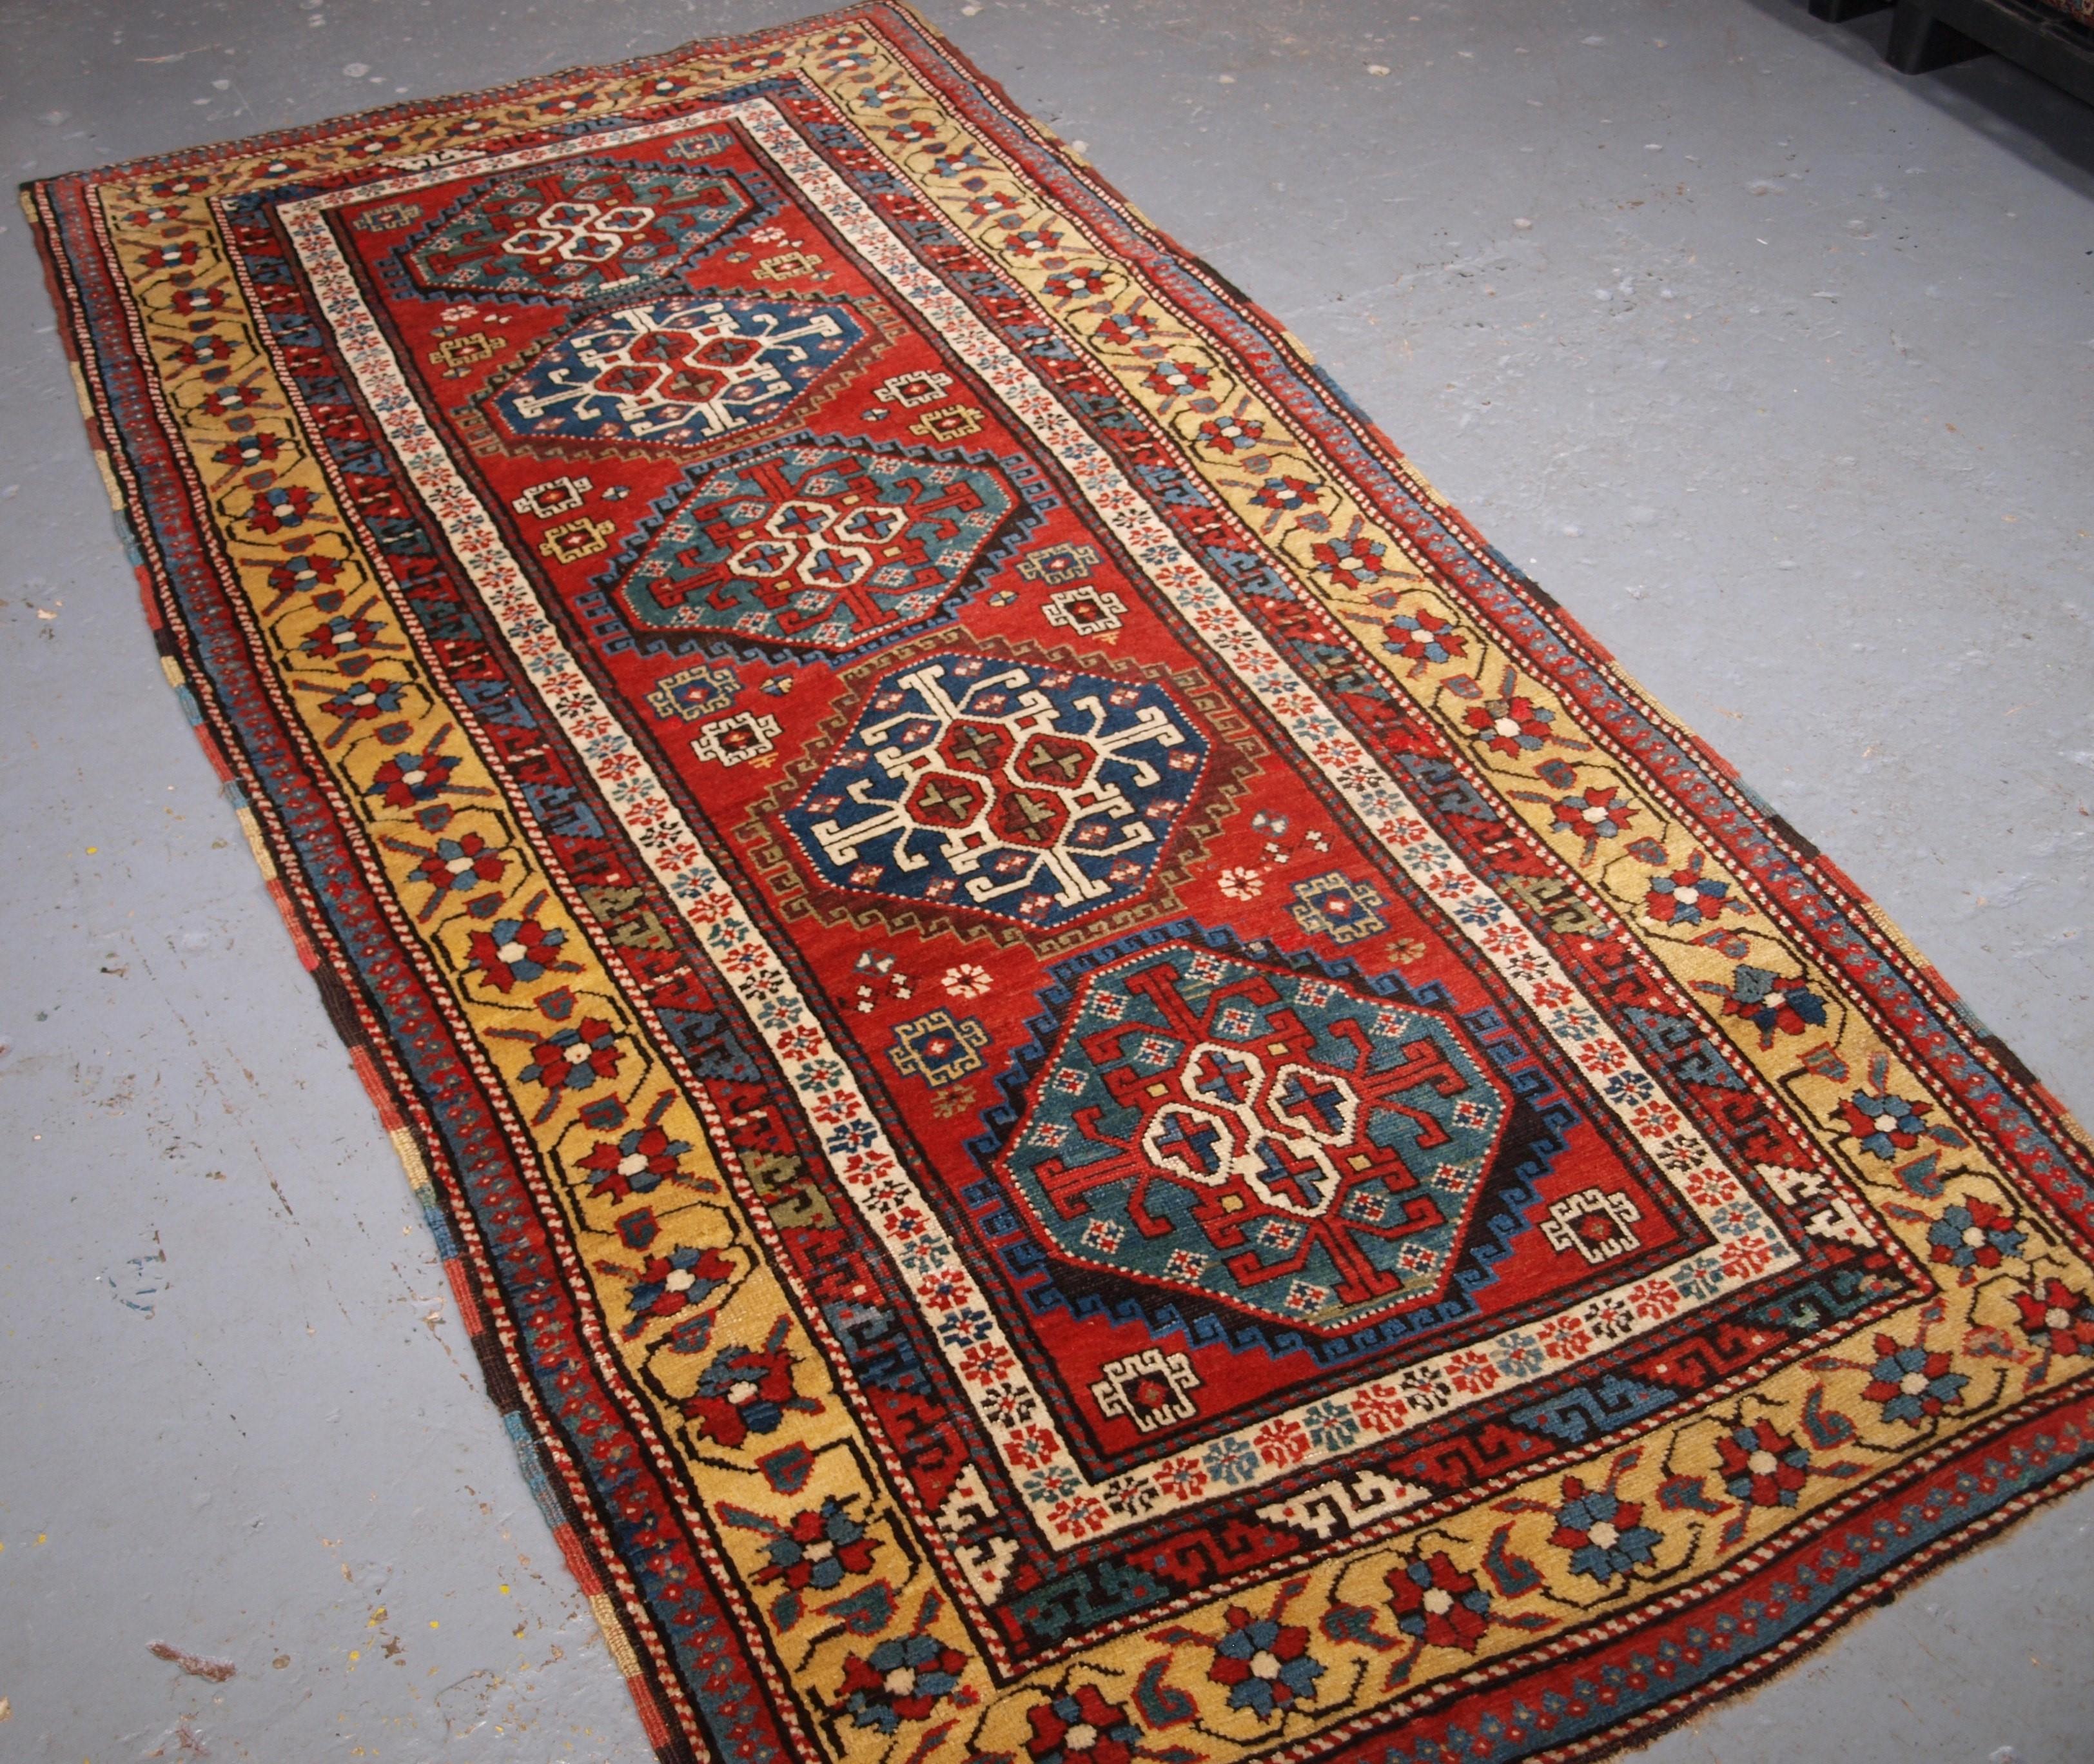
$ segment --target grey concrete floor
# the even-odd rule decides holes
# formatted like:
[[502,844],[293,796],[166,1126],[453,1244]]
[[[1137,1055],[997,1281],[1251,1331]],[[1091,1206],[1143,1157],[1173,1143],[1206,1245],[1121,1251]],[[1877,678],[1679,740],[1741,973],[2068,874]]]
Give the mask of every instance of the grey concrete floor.
[[[1796,1],[927,0],[928,15],[1162,224],[1281,315],[1431,476],[1805,832],[1823,841],[2072,1106],[2094,1114],[2094,643],[2089,637],[2090,412],[2094,412],[2094,115],[1995,62],[1909,83],[1875,59],[1879,30],[1816,26]],[[160,675],[89,462],[24,225],[0,225],[0,1758],[54,1764],[156,1757],[584,1764],[646,1755],[621,1684],[519,1481],[399,1172]],[[808,11],[795,0],[0,0],[0,163],[22,178],[637,52]],[[2094,1759],[2094,1494],[2081,1494],[1938,1575],[1758,1694],[1719,1708],[1644,1754],[1664,1763]],[[215,1685],[149,1656],[155,1640],[237,1664]]]

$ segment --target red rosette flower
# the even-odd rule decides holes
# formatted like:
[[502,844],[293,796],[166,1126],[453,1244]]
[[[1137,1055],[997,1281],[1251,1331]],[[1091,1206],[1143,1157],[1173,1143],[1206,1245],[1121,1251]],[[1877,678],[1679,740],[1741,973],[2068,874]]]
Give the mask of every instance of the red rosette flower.
[[1443,1550],[1391,1569],[1385,1579],[1399,1629],[1427,1645],[1473,1653],[1491,1623],[1489,1597],[1473,1576],[1459,1569]]
[[2024,1332],[2055,1353],[2094,1358],[2094,1297],[2077,1292],[2053,1275],[2033,1292],[2014,1295]]

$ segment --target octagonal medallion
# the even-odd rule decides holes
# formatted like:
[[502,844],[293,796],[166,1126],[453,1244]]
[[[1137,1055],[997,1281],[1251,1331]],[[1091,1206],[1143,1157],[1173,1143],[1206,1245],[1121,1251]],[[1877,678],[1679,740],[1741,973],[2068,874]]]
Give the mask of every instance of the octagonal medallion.
[[623,293],[671,276],[758,206],[732,173],[710,167],[602,161],[567,161],[557,165],[523,167],[475,185],[399,248],[398,259],[416,288],[434,296],[506,295],[563,302]]
[[1076,1262],[1301,1327],[1343,1331],[1375,1314],[1430,1302],[1446,1291],[1513,1099],[1451,1017],[1379,998],[1356,984],[1185,940],[1143,947],[1094,969],[1078,983],[1016,1127],[995,1161],[1055,1251]]
[[1210,745],[1184,708],[1164,688],[967,654],[936,654],[880,680],[835,757],[784,813],[784,822],[811,867],[838,889],[971,910],[1048,930],[1134,898],[1146,889],[1201,780]]
[[1019,495],[1001,471],[986,463],[965,463],[860,446],[818,444],[774,447],[695,468],[661,498],[601,580],[635,630],[711,637],[835,655],[903,631],[949,608],[969,589],[986,552],[1023,515]]
[[489,393],[483,406],[497,424],[517,439],[698,447],[783,414],[867,339],[865,323],[845,304],[719,294],[646,302],[582,319],[555,337]]

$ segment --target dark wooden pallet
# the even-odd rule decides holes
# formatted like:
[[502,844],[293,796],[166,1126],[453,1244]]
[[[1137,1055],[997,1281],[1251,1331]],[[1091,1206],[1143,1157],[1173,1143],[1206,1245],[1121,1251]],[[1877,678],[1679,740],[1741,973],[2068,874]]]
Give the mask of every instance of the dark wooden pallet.
[[[2035,0],[1897,0],[1884,59],[1902,73],[1921,74],[1991,51],[2000,54],[2085,102],[2094,103],[2094,28]],[[1886,8],[1894,0],[1809,0],[1813,16],[1840,24]]]

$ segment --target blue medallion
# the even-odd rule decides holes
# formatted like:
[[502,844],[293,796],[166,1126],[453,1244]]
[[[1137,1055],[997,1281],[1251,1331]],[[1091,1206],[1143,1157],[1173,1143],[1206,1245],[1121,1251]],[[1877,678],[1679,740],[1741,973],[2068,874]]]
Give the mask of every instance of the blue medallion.
[[1210,1297],[1277,1321],[1330,1331],[1438,1298],[1453,1277],[1512,1098],[1451,1016],[1403,1006],[1356,984],[1184,940],[1144,945],[1088,973],[1062,1011],[1061,1034],[1027,1093],[1025,1113],[997,1160],[1038,1225],[1065,1258],[1144,1283]]
[[434,296],[508,296],[563,302],[619,293],[673,276],[688,261],[757,211],[757,205],[732,173],[706,167],[586,160],[522,168],[476,185],[401,248],[398,257],[416,289]]
[[1210,744],[1165,689],[974,654],[935,655],[881,679],[833,760],[784,814],[785,823],[815,871],[837,888],[979,912],[1045,931],[1133,899],[1146,889],[1205,770]]
[[714,294],[654,301],[588,317],[563,333],[493,390],[484,406],[497,424],[519,438],[697,447],[781,415],[867,338],[866,324],[845,303]]
[[967,590],[986,553],[1021,513],[1020,497],[1002,471],[987,463],[913,457],[861,445],[817,443],[775,447],[693,468],[656,505],[602,580],[634,631],[738,639],[754,644],[836,654],[898,632],[949,609]]

